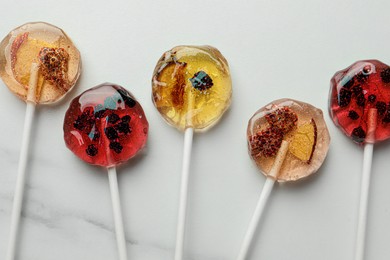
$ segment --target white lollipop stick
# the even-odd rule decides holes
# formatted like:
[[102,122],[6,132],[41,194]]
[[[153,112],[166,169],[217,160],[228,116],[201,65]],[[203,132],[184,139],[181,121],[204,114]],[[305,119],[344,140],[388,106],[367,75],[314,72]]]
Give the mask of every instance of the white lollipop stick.
[[120,198],[118,185],[116,168],[115,166],[107,168],[108,172],[109,182],[112,202],[114,219],[116,236],[117,244],[119,255],[119,260],[127,260],[127,250],[125,234],[124,229]]
[[356,243],[355,250],[355,260],[364,260],[366,230],[368,202],[371,171],[374,144],[373,144],[375,136],[376,125],[377,119],[377,109],[369,109],[368,113],[367,128],[367,142],[364,146],[363,170],[362,174],[360,200],[359,213],[358,222]]
[[193,136],[194,130],[192,121],[194,105],[194,99],[192,91],[191,86],[187,86],[187,108],[188,112],[186,120],[187,126],[184,136],[184,143],[183,160],[181,180],[180,197],[178,214],[178,218],[176,239],[175,256],[174,260],[183,260],[184,243],[186,220],[186,213],[187,205],[188,189],[189,175],[191,156]]
[[285,159],[288,149],[289,144],[287,141],[283,140],[280,148],[276,156],[274,163],[272,167],[264,185],[259,199],[256,208],[252,217],[248,228],[242,244],[239,255],[238,254],[237,260],[245,260],[246,258],[252,241],[259,222],[261,218],[268,200],[270,194],[273,188],[276,179],[279,174],[280,169]]
[[190,166],[192,145],[193,135],[193,128],[187,128],[185,131],[183,160],[181,182],[180,196],[178,216],[177,231],[176,239],[175,260],[182,260],[183,256],[184,240],[186,220],[186,212],[187,204],[188,188],[189,172]]
[[17,236],[19,227],[25,182],[26,171],[26,167],[28,159],[28,155],[31,129],[35,111],[36,93],[37,82],[38,82],[39,65],[35,63],[31,64],[30,74],[29,87],[27,95],[27,101],[25,119],[22,139],[22,143],[19,161],[15,192],[14,196],[13,205],[11,216],[11,222],[9,244],[8,244],[6,260],[13,260],[15,257],[15,252]]

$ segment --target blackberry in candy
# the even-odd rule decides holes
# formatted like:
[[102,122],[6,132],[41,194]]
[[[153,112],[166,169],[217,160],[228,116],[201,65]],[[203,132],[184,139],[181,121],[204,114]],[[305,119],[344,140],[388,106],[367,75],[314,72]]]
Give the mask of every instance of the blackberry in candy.
[[121,120],[122,122],[129,123],[131,119],[132,118],[128,115],[124,116],[121,118]]
[[113,113],[109,115],[107,119],[108,122],[112,124],[115,124],[118,120],[119,122],[120,118],[117,114]]
[[386,111],[387,108],[386,103],[382,101],[378,101],[376,104],[376,108],[379,115],[383,115]]
[[382,120],[383,123],[390,123],[390,110],[388,109],[385,114]]
[[104,117],[104,113],[107,111],[104,109],[102,110],[100,110],[94,113],[95,118],[99,119],[97,118],[103,118]]
[[203,91],[212,87],[213,86],[213,82],[211,78],[207,73],[203,71],[198,71],[200,72],[195,73],[193,77],[190,80],[191,83],[193,87],[199,90]]
[[109,148],[118,154],[122,152],[123,146],[118,142],[114,141],[109,144]]
[[338,97],[338,103],[340,107],[345,107],[349,105],[351,100],[352,92],[349,90],[345,88],[341,88]]
[[118,138],[118,134],[116,130],[112,127],[107,127],[109,128],[105,128],[105,133],[106,137],[110,140],[114,140]]
[[373,94],[372,94],[368,96],[368,102],[373,103],[376,101],[376,96]]
[[365,103],[365,101],[366,101],[363,93],[359,93],[361,94],[358,94],[356,98],[356,102],[358,106],[364,107]]
[[115,125],[115,129],[120,133],[122,133],[127,134],[131,132],[131,127],[130,129],[129,123],[125,122],[122,121]]
[[353,87],[352,90],[353,94],[355,94],[357,96],[361,94],[363,94],[363,87],[362,89],[361,85],[357,85]]
[[366,134],[362,127],[360,126],[358,127],[353,129],[351,136],[353,139],[355,141],[359,143],[360,143],[364,142],[366,135]]
[[361,83],[366,82],[368,80],[369,76],[369,74],[364,74],[361,72],[357,74],[356,77],[357,81]]
[[89,112],[88,111],[84,111],[81,115],[78,116],[73,125],[77,130],[84,131],[88,131],[92,128],[94,124],[94,120],[89,116]]
[[386,83],[390,83],[390,69],[389,67],[381,71],[380,75],[383,82]]
[[351,110],[350,112],[349,110],[348,117],[351,118],[353,120],[357,120],[359,117],[358,113],[355,111]]
[[97,155],[98,154],[98,150],[94,144],[91,144],[90,146],[89,144],[86,150],[86,152],[89,156],[93,156],[92,157]]

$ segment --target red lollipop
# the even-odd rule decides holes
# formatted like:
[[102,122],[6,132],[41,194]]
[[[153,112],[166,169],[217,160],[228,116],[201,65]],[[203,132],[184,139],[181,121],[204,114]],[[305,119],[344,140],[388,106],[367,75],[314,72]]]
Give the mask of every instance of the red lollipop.
[[382,62],[375,60],[365,60],[356,62],[349,67],[336,73],[331,80],[331,86],[329,102],[329,112],[335,124],[350,138],[355,142],[364,145],[364,155],[359,214],[357,234],[355,259],[360,260],[364,258],[364,249],[366,225],[368,198],[373,150],[373,144],[390,138],[390,67]]
[[145,146],[148,132],[148,124],[142,108],[133,96],[126,90],[122,87],[111,83],[105,83],[88,90],[84,92],[72,101],[69,108],[66,113],[64,123],[64,137],[67,147],[85,162],[96,165],[107,167],[109,177],[115,222],[115,226],[120,260],[127,260],[126,244],[120,202],[116,170],[115,166],[126,161],[134,156],[139,150]]

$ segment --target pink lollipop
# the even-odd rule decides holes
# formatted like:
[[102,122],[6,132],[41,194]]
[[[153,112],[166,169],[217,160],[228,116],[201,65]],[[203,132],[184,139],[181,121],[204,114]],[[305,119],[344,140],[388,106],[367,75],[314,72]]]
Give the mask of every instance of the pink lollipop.
[[72,101],[68,110],[67,110],[64,122],[64,137],[67,147],[81,159],[86,162],[95,165],[102,166],[107,168],[111,192],[116,233],[119,255],[119,259],[123,260],[127,260],[127,252],[120,201],[116,169],[116,165],[124,162],[136,155],[146,144],[148,131],[148,123],[141,106],[129,92],[120,86],[109,83],[105,83],[88,90],[84,92]]
[[355,142],[364,146],[364,153],[359,215],[357,233],[355,259],[360,260],[364,258],[364,250],[367,214],[368,198],[373,150],[374,143],[389,139],[390,135],[390,67],[382,62],[375,60],[357,61],[349,67],[336,73],[331,80],[329,103],[329,111],[335,125],[339,127],[343,133]]
[[264,209],[275,182],[289,182],[301,179],[315,173],[323,163],[328,151],[330,140],[329,134],[324,120],[322,111],[309,104],[294,100],[286,99],[281,99],[272,102],[256,112],[249,121],[247,130],[248,146],[249,152],[251,157],[255,162],[257,166],[266,177],[266,181],[260,196],[242,244],[237,260],[243,260],[247,259],[247,255],[258,224],[264,211]]

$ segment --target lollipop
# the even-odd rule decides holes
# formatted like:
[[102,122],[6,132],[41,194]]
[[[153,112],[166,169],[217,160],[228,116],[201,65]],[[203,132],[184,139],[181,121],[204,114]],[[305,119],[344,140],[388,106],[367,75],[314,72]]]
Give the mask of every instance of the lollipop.
[[343,133],[355,142],[364,146],[364,152],[363,167],[360,199],[359,218],[358,222],[355,259],[360,260],[364,258],[364,249],[366,225],[368,198],[373,150],[374,143],[389,139],[390,135],[390,67],[377,60],[358,61],[345,69],[336,73],[331,80],[331,85],[329,101],[329,111],[335,125],[341,129]]
[[39,22],[37,23],[28,23],[17,28],[12,31],[4,38],[0,44],[0,76],[9,89],[16,95],[27,103],[21,150],[12,212],[10,241],[7,253],[7,260],[13,260],[15,255],[16,238],[18,230],[23,195],[30,135],[34,114],[36,104],[50,104],[59,100],[73,88],[80,74],[81,61],[79,52],[67,35],[60,29],[52,25],[45,23]]
[[210,46],[178,46],[165,53],[158,62],[154,71],[152,82],[153,91],[152,96],[154,104],[160,113],[167,122],[178,129],[185,132],[182,175],[180,197],[175,256],[175,260],[182,260],[183,249],[186,213],[188,182],[189,171],[193,133],[194,131],[204,131],[213,126],[221,117],[230,104],[232,91],[230,74],[227,61],[217,49]]
[[112,200],[116,234],[120,260],[127,260],[126,242],[125,237],[121,210],[119,193],[116,169],[116,165],[124,162],[136,155],[139,150],[145,146],[148,132],[148,123],[141,106],[136,100],[127,90],[120,86],[109,83],[105,83],[88,90],[84,92],[72,101],[69,108],[66,113],[64,123],[64,137],[67,147],[82,160],[90,164],[106,167],[108,171],[109,182]]
[[330,139],[326,124],[324,120],[322,111],[306,103],[288,99],[279,99],[267,105],[256,112],[249,121],[247,132],[249,154],[261,171],[267,178],[246,234],[237,260],[245,260],[252,240],[270,194],[274,185],[275,181],[284,182],[295,181],[308,176],[316,172],[322,164],[326,156],[329,147]]

